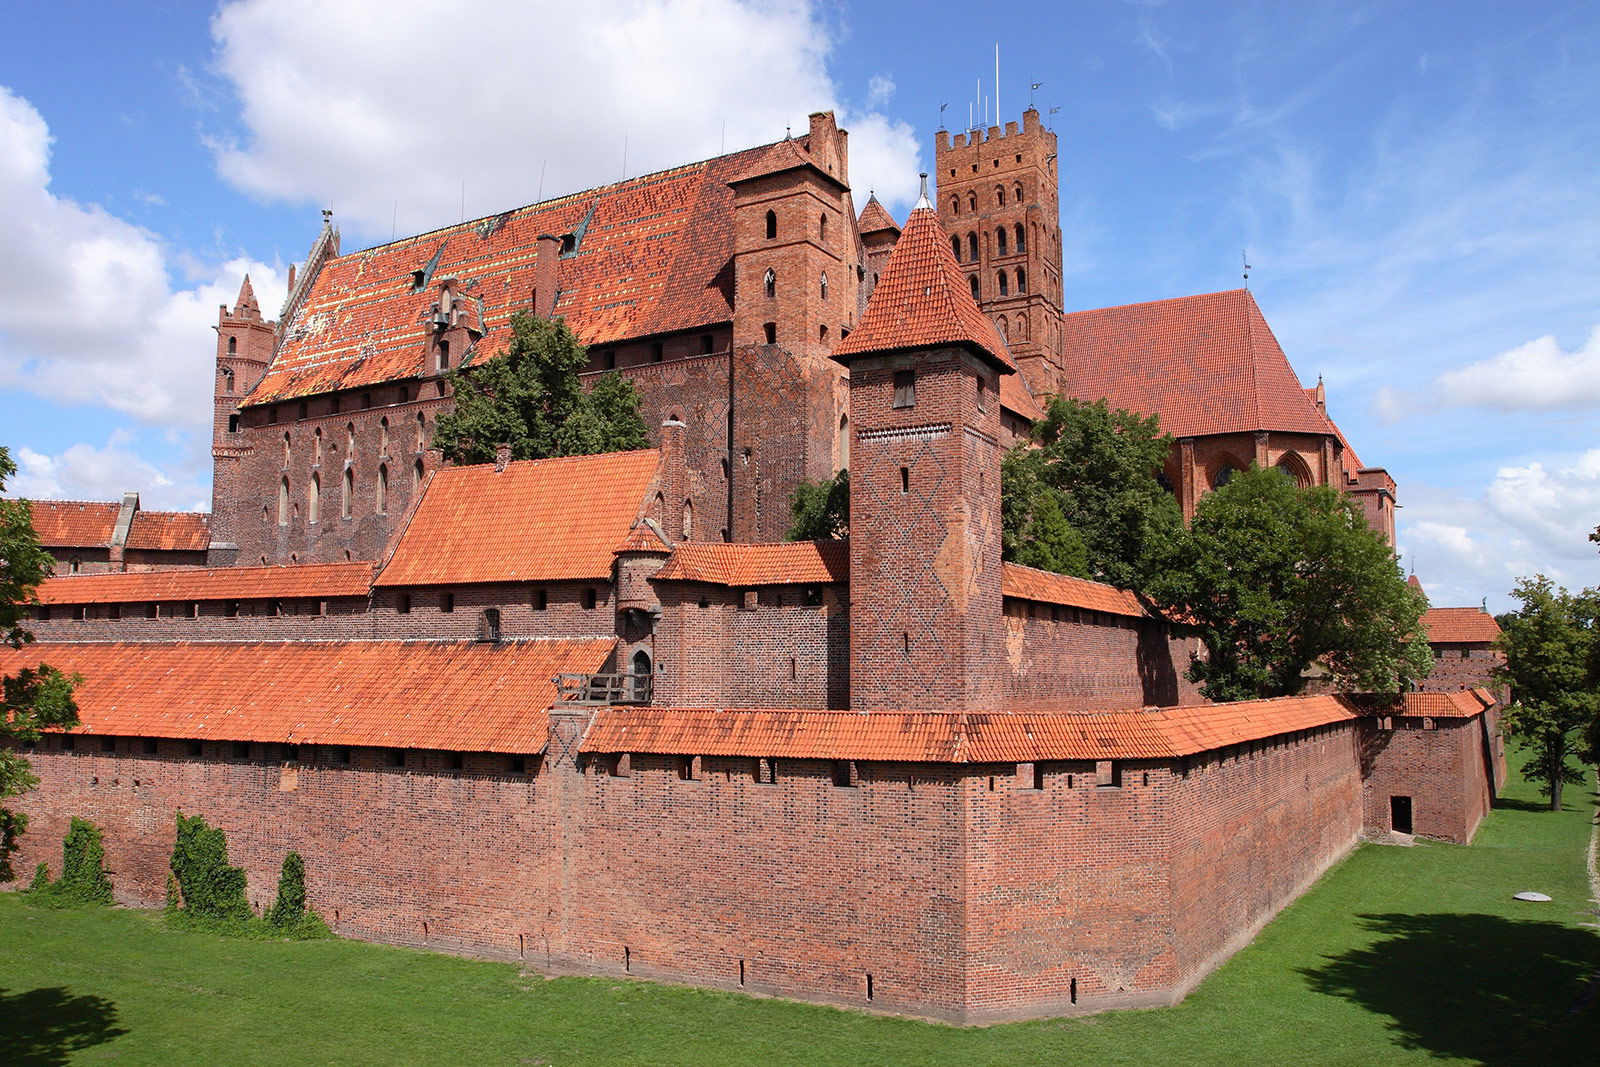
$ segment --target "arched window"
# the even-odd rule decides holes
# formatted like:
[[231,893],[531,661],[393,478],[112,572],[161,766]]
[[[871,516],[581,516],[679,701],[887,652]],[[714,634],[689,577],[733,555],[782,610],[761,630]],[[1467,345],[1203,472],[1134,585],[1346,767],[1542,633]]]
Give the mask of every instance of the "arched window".
[[979,283],[976,274],[969,276],[969,283],[973,299],[976,300],[980,299]]
[[1001,186],[997,186],[995,190],[995,194],[997,206],[1004,206],[1006,199],[1005,187]]
[[380,465],[378,469],[375,499],[377,513],[382,514],[387,512],[388,478],[387,465]]
[[968,237],[968,257],[969,261],[976,262],[979,258],[979,252],[978,239],[976,233],[969,232]]
[[952,256],[959,262],[961,258],[961,243],[959,235],[953,235],[950,237]]
[[343,518],[348,519],[352,516],[353,500],[353,469],[347,466],[343,472],[342,485],[341,514]]
[[1230,461],[1225,459],[1210,478],[1212,489],[1219,489],[1229,483],[1238,470]]
[[997,319],[995,324],[1003,340],[1009,340],[1008,325],[1007,316],[1001,315]]
[[820,283],[819,288],[820,294],[820,298],[824,300],[828,300],[828,278],[825,271],[820,274]]
[[422,412],[418,412],[416,416],[416,451],[424,451],[426,446],[425,417]]
[[379,455],[387,455],[389,446],[389,423],[386,416],[380,419],[380,430]]
[[849,421],[847,415],[842,415],[839,422],[838,439],[838,454],[839,458],[838,469],[848,470],[850,462],[850,444]]
[[353,458],[355,447],[355,431],[353,423],[347,423],[346,454],[347,458]]
[[1009,289],[1008,276],[1006,272],[1002,270],[997,272],[996,276],[997,278],[998,294],[1001,296],[1007,296]]
[[319,426],[314,432],[313,439],[313,465],[320,464],[323,450],[323,443],[322,432]]
[[1312,484],[1312,479],[1310,469],[1302,458],[1295,453],[1290,452],[1283,455],[1275,466],[1303,488],[1308,487]]
[[763,282],[765,295],[768,299],[775,297],[776,278],[775,271],[770,268],[765,273]]
[[686,499],[683,504],[681,530],[681,541],[693,541],[693,508],[692,501]]
[[950,203],[950,210],[952,215],[960,215],[960,197],[952,195]]
[[424,475],[424,467],[422,459],[417,459],[413,465],[412,478],[412,485],[413,491],[419,489],[422,483]]
[[221,374],[224,393],[227,395],[232,395],[234,391],[234,371],[230,368],[223,368]]
[[1028,320],[1026,314],[1022,313],[1018,313],[1014,322],[1015,335],[1018,340],[1026,340],[1028,337]]
[[825,241],[827,237],[827,232],[828,220],[827,215],[824,213],[819,216],[819,239]]
[[227,340],[227,354],[232,356],[237,354],[237,337],[230,336]]
[[283,466],[286,468],[290,465],[292,456],[291,437],[289,433],[285,432],[283,439]]
[[645,649],[639,649],[634,654],[631,661],[631,672],[633,684],[633,696],[636,701],[647,702],[651,699],[652,679],[652,664],[650,655]]
[[774,239],[777,235],[777,217],[774,210],[768,210],[765,217],[766,239]]
[[996,230],[996,242],[997,255],[1004,256],[1008,254],[1008,236],[1007,229],[1002,226]]
[[1022,203],[1024,198],[1023,189],[1023,184],[1019,181],[1014,184],[1014,200],[1018,203]]
[[280,481],[278,501],[278,508],[277,521],[279,526],[284,526],[288,524],[290,510],[289,493],[289,480],[286,475]]
[[1026,252],[1026,245],[1025,228],[1020,222],[1014,226],[1015,240],[1015,251],[1020,254]]
[[970,212],[977,212],[977,198],[975,192],[969,192],[968,197],[968,207]]
[[1026,273],[1024,268],[1018,268],[1016,271],[1016,290],[1019,294],[1027,292],[1026,277]]
[[320,520],[320,475],[315,472],[312,476],[309,488],[308,507],[308,522],[314,524]]

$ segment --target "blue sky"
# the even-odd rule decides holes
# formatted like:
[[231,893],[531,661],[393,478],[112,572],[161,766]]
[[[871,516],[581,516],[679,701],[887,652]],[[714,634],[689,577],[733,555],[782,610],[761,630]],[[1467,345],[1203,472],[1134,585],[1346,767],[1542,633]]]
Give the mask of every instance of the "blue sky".
[[443,0],[245,0],[210,9],[183,2],[59,3],[9,25],[0,99],[0,433],[23,468],[9,489],[41,496],[108,499],[136,487],[149,507],[205,507],[209,498],[210,327],[248,269],[269,312],[281,302],[287,265],[305,254],[325,206],[335,210],[347,250],[443,224],[782,136],[814,109],[833,106],[851,132],[852,180],[904,217],[942,117],[953,130],[995,105],[994,47],[1000,45],[999,117],[1014,120],[1033,95],[1060,137],[1069,310],[1235,288],[1247,248],[1253,291],[1305,384],[1326,380],[1330,408],[1366,464],[1386,466],[1400,484],[1401,550],[1438,603],[1504,605],[1515,576],[1542,571],[1569,585],[1600,585],[1600,557],[1584,536],[1600,519],[1600,3],[1091,3],[983,8],[965,4],[738,3],[733,0],[640,0],[592,5],[448,3]]

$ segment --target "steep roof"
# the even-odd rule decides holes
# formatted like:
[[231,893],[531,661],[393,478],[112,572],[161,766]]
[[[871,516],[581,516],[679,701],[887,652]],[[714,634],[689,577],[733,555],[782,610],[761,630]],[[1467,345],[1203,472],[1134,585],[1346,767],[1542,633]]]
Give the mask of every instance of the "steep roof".
[[34,500],[30,502],[33,527],[41,545],[48,548],[93,547],[108,547],[113,537],[120,507],[117,503],[50,500]]
[[547,727],[542,711],[557,699],[553,676],[567,672],[593,673],[603,665],[616,642],[609,639],[533,640],[498,644],[382,641],[337,642],[32,644],[19,651],[0,647],[0,674],[43,662],[84,676],[74,693],[82,724],[76,732],[130,736],[531,753],[544,749]]
[[863,235],[884,231],[899,233],[901,229],[875,195],[871,195],[860,214],[858,222],[858,231]]
[[1498,639],[1501,633],[1500,627],[1492,615],[1477,607],[1428,608],[1423,617],[1423,624],[1426,629],[1428,643],[1491,643]]
[[978,307],[948,245],[948,239],[934,211],[923,201],[912,211],[870,297],[857,329],[835,347],[832,357],[843,361],[860,354],[955,344],[962,345],[1009,371],[1017,370],[995,325]]
[[657,580],[683,580],[735,586],[848,582],[849,572],[848,543],[841,541],[760,544],[716,543],[686,543],[678,545],[656,576]]
[[[281,346],[266,375],[244,402],[258,404],[425,374],[432,331],[428,314],[442,279],[458,278],[462,297],[479,305],[485,333],[477,346],[477,360],[487,359],[505,347],[511,313],[529,308],[539,235],[575,235],[575,249],[560,258],[555,310],[586,344],[604,344],[628,338],[701,328],[732,320],[730,263],[734,245],[731,180],[769,165],[780,147],[797,164],[809,157],[798,142],[779,142],[565,196],[330,259],[284,328]],[[415,289],[412,272],[423,271],[428,283]]]
[[209,546],[211,540],[208,525],[209,515],[197,512],[170,512],[136,511],[133,517],[126,545],[130,550],[205,551]]
[[610,576],[617,546],[625,542],[654,481],[660,457],[656,449],[598,455],[514,462],[497,472],[493,464],[443,468],[433,475],[389,562],[374,583],[383,587],[521,581],[604,579]]
[[1004,562],[1002,566],[1002,592],[1004,596],[1052,604],[1081,608],[1123,616],[1142,617],[1147,614],[1132,592],[1109,585]]
[[1265,430],[1319,434],[1337,432],[1309,399],[1248,289],[1077,312],[1063,316],[1063,390],[1085,401],[1106,398],[1112,406],[1160,416],[1162,430],[1180,437]]
[[609,708],[597,712],[580,746],[583,751],[963,763],[1077,759],[1173,758],[1356,718],[1342,698],[1323,695],[1211,705],[1076,714],[1068,712],[860,712],[787,709]]
[[373,564],[369,562],[285,566],[201,568],[66,576],[49,579],[38,587],[38,602],[45,604],[82,604],[350,597],[367,595],[372,584]]

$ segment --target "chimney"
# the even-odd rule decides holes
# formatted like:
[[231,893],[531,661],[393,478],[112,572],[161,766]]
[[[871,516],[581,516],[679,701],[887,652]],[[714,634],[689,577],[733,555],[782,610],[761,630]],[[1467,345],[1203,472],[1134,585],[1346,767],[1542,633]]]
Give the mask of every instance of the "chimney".
[[496,446],[495,461],[495,468],[497,473],[504,471],[511,458],[511,445],[508,443],[501,443]]
[[663,526],[677,539],[677,526],[667,518],[677,514],[688,498],[688,483],[686,467],[685,424],[674,417],[662,422],[659,439],[661,459],[659,487],[667,506],[661,520]]
[[553,312],[558,290],[559,275],[558,266],[562,242],[560,237],[548,234],[542,234],[537,238],[534,274],[533,313],[538,318],[549,319]]

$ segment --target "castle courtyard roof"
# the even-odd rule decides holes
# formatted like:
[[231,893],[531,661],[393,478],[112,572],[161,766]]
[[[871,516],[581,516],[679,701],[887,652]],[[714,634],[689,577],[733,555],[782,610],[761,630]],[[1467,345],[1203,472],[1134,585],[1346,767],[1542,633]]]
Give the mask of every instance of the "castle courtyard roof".
[[656,580],[686,580],[733,586],[833,583],[849,581],[848,542],[842,541],[754,544],[720,543],[686,543],[678,545],[657,575]]
[[874,195],[871,195],[860,214],[858,222],[858,230],[862,235],[889,230],[899,234],[901,228]]

